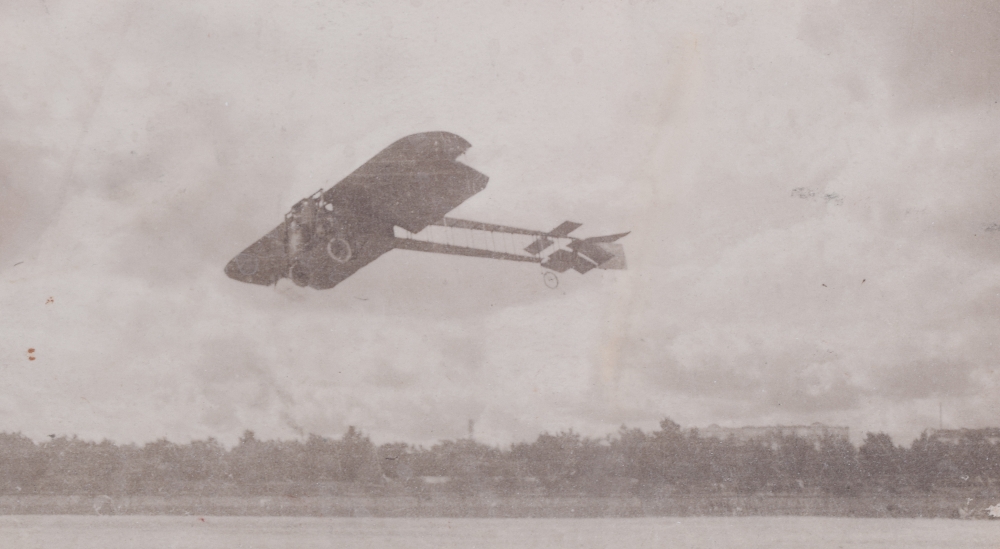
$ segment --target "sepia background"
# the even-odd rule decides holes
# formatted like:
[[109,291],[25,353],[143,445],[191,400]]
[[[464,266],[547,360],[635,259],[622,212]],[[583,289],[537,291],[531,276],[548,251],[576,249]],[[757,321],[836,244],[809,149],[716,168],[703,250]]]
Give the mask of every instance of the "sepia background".
[[[214,437],[231,446],[247,428],[263,440],[338,435],[354,425],[379,442],[425,443],[464,436],[472,418],[477,441],[503,445],[565,428],[600,437],[622,424],[653,430],[665,416],[686,426],[826,423],[850,427],[854,441],[865,431],[883,431],[906,443],[926,428],[997,425],[1000,245],[998,132],[1000,10],[989,2],[613,3],[450,2],[348,3],[213,2],[204,6],[143,2],[24,1],[0,3],[0,427],[41,441],[51,434],[142,443],[164,437],[177,442]],[[558,290],[545,288],[537,266],[393,250],[330,291],[239,284],[222,274],[225,262],[276,225],[293,202],[335,183],[390,143],[409,133],[453,131],[474,145],[461,160],[491,177],[488,188],[452,212],[456,217],[547,230],[566,220],[580,222],[583,237],[625,231],[629,271],[563,275]]]

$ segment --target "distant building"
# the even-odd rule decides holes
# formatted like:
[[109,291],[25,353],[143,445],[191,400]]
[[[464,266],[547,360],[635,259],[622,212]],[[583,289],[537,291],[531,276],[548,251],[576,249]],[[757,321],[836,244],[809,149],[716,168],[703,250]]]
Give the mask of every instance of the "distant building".
[[816,442],[828,437],[849,440],[849,428],[845,426],[828,426],[817,422],[810,425],[774,426],[748,426],[732,428],[722,427],[715,424],[698,431],[699,437],[704,438],[717,438],[721,440],[732,439],[744,442],[752,440],[765,441],[771,441],[779,438],[792,436]]
[[931,428],[926,430],[928,437],[933,440],[948,444],[957,445],[963,440],[970,440],[981,439],[991,444],[995,444],[1000,443],[1000,428],[992,427],[994,428],[970,429],[935,429]]

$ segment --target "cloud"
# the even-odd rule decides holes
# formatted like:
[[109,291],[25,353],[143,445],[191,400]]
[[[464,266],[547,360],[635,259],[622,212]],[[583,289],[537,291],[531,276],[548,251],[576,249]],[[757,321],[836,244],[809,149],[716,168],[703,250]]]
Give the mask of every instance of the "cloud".
[[823,54],[848,54],[858,66],[876,69],[893,89],[895,101],[904,109],[939,110],[996,102],[996,90],[1000,87],[1000,61],[994,53],[1000,39],[1000,9],[992,2],[981,0],[963,0],[945,4],[922,0],[873,3],[863,2],[813,2],[804,12],[800,36]]
[[[276,6],[266,2],[187,7],[122,3],[88,11],[69,2],[4,8],[0,146],[0,365],[8,383],[0,398],[7,426],[40,437],[54,431],[127,441],[215,437],[232,443],[248,427],[264,438],[338,434],[352,424],[383,440],[427,441],[464,435],[469,418],[484,441],[509,442],[568,427],[597,436],[622,424],[652,427],[664,416],[693,425],[822,421],[911,435],[935,420],[939,402],[971,426],[992,422],[985,405],[998,396],[993,344],[997,334],[997,144],[991,61],[980,55],[995,33],[987,5],[814,3],[746,11],[722,5],[563,6],[530,12],[501,6],[400,7]],[[474,143],[464,161],[492,177],[487,189],[455,210],[454,216],[546,230],[567,219],[584,223],[582,237],[624,231],[630,271],[561,274],[558,290],[548,290],[536,266],[394,250],[329,292],[236,284],[221,273],[227,260],[276,225],[297,199],[334,183],[402,134],[439,129],[454,131]]]

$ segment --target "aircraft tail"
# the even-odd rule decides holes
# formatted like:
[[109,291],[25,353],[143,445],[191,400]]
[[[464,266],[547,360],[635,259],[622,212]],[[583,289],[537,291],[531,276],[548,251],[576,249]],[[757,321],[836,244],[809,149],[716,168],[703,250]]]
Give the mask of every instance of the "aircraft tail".
[[626,270],[626,265],[624,247],[616,241],[630,233],[626,232],[612,235],[593,237],[581,240],[576,240],[569,244],[569,247],[579,254],[592,261],[597,268],[616,270]]
[[612,270],[627,270],[627,264],[623,245],[615,242],[603,243],[600,242],[591,244],[606,253],[612,256],[598,265],[598,268]]
[[[616,241],[630,233],[618,234],[580,239],[573,238],[567,245],[568,249],[558,249],[543,260],[542,266],[558,272],[564,272],[572,268],[578,272],[585,273],[595,268],[621,270],[626,269],[624,247]],[[553,237],[565,237],[580,224],[566,222],[546,235]],[[541,237],[531,246],[538,247],[548,247],[552,242],[545,237]]]

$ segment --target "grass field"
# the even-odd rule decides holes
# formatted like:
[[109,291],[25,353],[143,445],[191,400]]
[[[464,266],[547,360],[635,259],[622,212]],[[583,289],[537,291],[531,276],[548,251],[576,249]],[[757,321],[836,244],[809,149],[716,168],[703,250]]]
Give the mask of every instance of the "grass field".
[[379,548],[490,549],[515,547],[519,549],[554,548],[595,549],[601,548],[778,549],[810,547],[820,549],[918,549],[923,548],[1000,549],[1000,523],[989,521],[965,521],[930,519],[870,519],[815,517],[706,517],[622,519],[424,519],[277,517],[77,516],[0,516],[0,539],[4,548],[23,549],[70,547],[81,549],[239,548],[243,549]]

